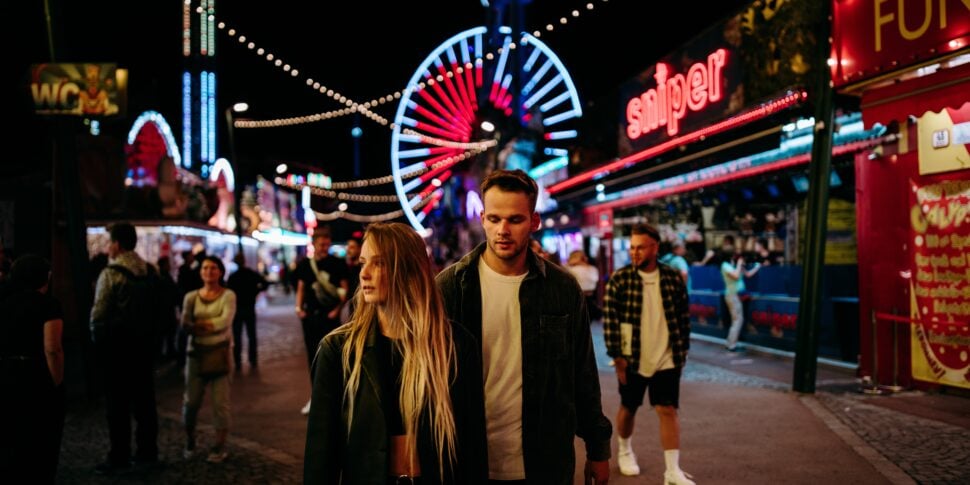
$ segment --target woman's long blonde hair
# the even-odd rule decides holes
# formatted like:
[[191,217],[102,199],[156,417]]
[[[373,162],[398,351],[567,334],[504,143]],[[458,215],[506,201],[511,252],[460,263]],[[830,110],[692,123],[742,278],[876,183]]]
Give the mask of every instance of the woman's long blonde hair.
[[[368,226],[363,241],[372,245],[384,262],[383,272],[387,296],[381,316],[403,358],[400,380],[400,410],[405,431],[409,460],[417,456],[417,436],[420,421],[427,409],[432,436],[439,458],[439,472],[444,476],[445,464],[455,462],[455,422],[449,390],[450,379],[455,366],[455,354],[450,323],[445,313],[441,294],[436,284],[424,241],[411,227],[401,223],[375,223]],[[355,309],[351,320],[337,331],[349,333],[341,353],[346,375],[345,402],[349,403],[348,428],[352,425],[354,402],[361,378],[361,362],[368,335],[378,318],[378,307],[365,301],[360,290],[354,295]]]

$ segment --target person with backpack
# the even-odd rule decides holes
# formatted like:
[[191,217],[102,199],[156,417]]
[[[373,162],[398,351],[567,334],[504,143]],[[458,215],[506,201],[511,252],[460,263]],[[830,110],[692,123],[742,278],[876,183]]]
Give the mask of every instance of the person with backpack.
[[[108,421],[110,448],[106,461],[96,466],[95,473],[112,474],[130,470],[132,457],[136,464],[155,464],[158,460],[158,418],[154,384],[153,360],[156,329],[154,323],[154,268],[149,265],[134,251],[137,241],[136,229],[128,222],[120,222],[109,227],[110,241],[108,246],[109,264],[98,277],[90,322],[90,333],[96,349],[98,369],[105,395],[106,416]],[[137,447],[133,458],[131,452],[131,417],[136,421],[135,440]]]

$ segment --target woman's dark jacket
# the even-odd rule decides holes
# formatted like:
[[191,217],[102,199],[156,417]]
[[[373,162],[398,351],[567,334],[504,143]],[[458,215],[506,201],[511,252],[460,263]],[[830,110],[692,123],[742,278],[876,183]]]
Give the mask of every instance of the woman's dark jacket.
[[[522,340],[522,438],[525,470],[529,484],[572,484],[575,467],[575,436],[584,439],[587,460],[602,461],[610,458],[611,424],[602,412],[600,387],[584,295],[574,277],[565,270],[536,256],[532,251],[528,251],[529,272],[521,284],[519,292]],[[482,334],[482,300],[477,262],[486,248],[483,243],[458,262],[442,271],[435,279],[443,294],[448,317],[464,326],[480,341]]]
[[[388,481],[388,439],[382,402],[384,390],[380,388],[379,365],[376,344],[378,326],[375,322],[371,329],[362,358],[362,372],[356,396],[352,428],[348,435],[347,424],[348,405],[343,401],[346,382],[340,354],[349,334],[342,332],[331,333],[321,341],[313,366],[312,406],[309,414],[304,467],[304,482],[308,484],[363,484],[386,485]],[[445,467],[445,477],[440,476],[438,455],[433,441],[427,412],[421,418],[417,444],[423,484],[476,484],[487,482],[487,460],[480,351],[473,337],[462,327],[454,324],[452,333],[456,351],[457,373],[452,375],[451,396],[455,421],[457,457],[453,468]]]

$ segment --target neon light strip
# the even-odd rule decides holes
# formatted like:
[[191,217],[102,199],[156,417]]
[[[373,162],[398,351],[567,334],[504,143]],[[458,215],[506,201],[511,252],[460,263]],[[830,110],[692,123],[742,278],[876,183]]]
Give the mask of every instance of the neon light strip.
[[191,7],[191,0],[183,0],[183,6],[182,19],[183,23],[182,32],[182,52],[184,57],[189,57],[191,54],[191,20],[192,16]]
[[[762,164],[754,164],[749,158],[733,161],[655,182],[624,191],[614,196],[614,200],[598,204],[591,204],[583,208],[584,213],[594,213],[609,209],[633,206],[650,200],[744,178],[808,163],[811,159],[810,152]],[[876,139],[852,143],[833,148],[832,156],[836,156],[857,151],[881,143],[883,140]],[[746,168],[735,168],[742,164]],[[731,166],[734,171],[728,172]]]
[[431,148],[421,148],[419,149],[405,150],[399,152],[399,158],[412,158],[422,156],[431,155]]
[[429,110],[418,104],[412,100],[408,102],[408,107],[413,111],[423,116],[436,124],[441,128],[445,130],[451,130],[457,132],[461,132],[460,128],[449,121],[442,118]]
[[156,126],[162,138],[166,148],[166,154],[173,158],[173,163],[177,166],[182,162],[180,158],[178,147],[169,124],[161,114],[155,111],[146,111],[137,117],[128,133],[127,142],[130,145],[134,143],[138,134],[144,125],[150,122]]
[[[431,86],[432,88],[448,109],[449,118],[450,118],[461,126],[466,123],[462,118],[459,108],[452,102],[452,97],[445,93],[441,86],[442,82],[435,82]],[[437,59],[434,59],[436,63],[441,62]],[[443,67],[438,69],[443,70]]]
[[209,57],[214,57],[216,53],[215,45],[216,33],[215,22],[214,18],[215,12],[215,0],[210,0],[207,11],[208,14],[206,20],[207,29],[210,33],[208,41],[208,51],[207,53]]
[[560,104],[564,101],[569,99],[570,92],[566,91],[549,101],[540,105],[540,111],[544,113],[548,111],[552,108]]
[[204,56],[206,53],[209,33],[207,28],[208,24],[206,20],[206,4],[205,0],[202,0],[200,6],[200,10],[198,14],[198,19],[200,32],[199,45],[199,53]]
[[476,73],[475,74],[476,86],[480,88],[483,84],[483,64],[482,59],[482,33],[478,33],[475,37],[475,54],[476,52],[475,69]]
[[182,105],[183,113],[182,117],[183,123],[183,130],[182,135],[183,139],[182,156],[182,162],[185,168],[192,168],[192,106],[191,102],[192,96],[192,87],[191,74],[187,71],[183,73],[183,93]]
[[543,122],[543,126],[550,126],[563,121],[574,118],[578,117],[579,113],[574,110],[570,110],[544,119]]
[[524,108],[528,109],[546,94],[563,81],[563,77],[562,74],[557,74],[556,76],[541,88],[526,101],[523,105]]
[[[451,98],[456,106],[456,115],[461,115],[460,118],[464,125],[467,125],[475,118],[472,110],[465,102],[463,97],[458,92],[452,78],[447,76],[448,72],[444,65],[439,65],[438,68],[440,75],[443,76],[445,86]],[[438,82],[435,86],[439,86],[442,82]]]
[[[530,79],[527,83],[522,90],[522,95],[528,95],[531,91],[538,83],[541,79],[549,70],[553,65],[552,61],[547,59],[540,68]],[[539,52],[539,49],[535,49],[534,53],[535,52]]]
[[305,246],[310,243],[310,237],[306,234],[283,230],[278,228],[274,228],[267,231],[254,231],[251,237],[259,241],[281,245],[300,246]]
[[564,156],[568,156],[568,150],[563,148],[546,147],[544,150],[544,154],[549,155],[558,156],[556,157]]
[[762,118],[803,101],[807,98],[807,92],[799,92],[790,94],[759,106],[732,118],[710,125],[704,128],[659,144],[598,168],[580,174],[551,186],[547,190],[552,195],[581,183],[606,176],[614,171],[622,169],[664,153],[679,146],[701,139]]
[[210,172],[209,180],[213,182],[217,181],[220,174],[225,174],[226,186],[229,191],[234,191],[234,172],[228,160],[224,158],[220,158],[215,161]]
[[452,72],[455,72],[455,83],[458,87],[461,97],[461,101],[464,107],[469,123],[473,123],[475,118],[474,112],[477,111],[477,107],[472,104],[470,92],[471,88],[470,84],[466,85],[465,78],[462,74],[458,73],[459,66],[455,63],[451,65]]
[[422,170],[426,168],[426,164],[424,162],[421,162],[400,168],[400,172],[402,173],[402,177],[409,175],[414,172]]
[[210,72],[208,78],[209,85],[208,96],[208,113],[209,137],[208,160],[212,161],[216,159],[216,148],[217,144],[216,137],[218,131],[216,127],[216,85],[215,72]]
[[529,172],[530,177],[537,179],[549,173],[562,168],[568,164],[568,159],[565,155],[560,157],[554,158],[542,164],[531,169]]
[[[450,112],[443,106],[433,97],[425,90],[423,89],[416,92],[420,97],[434,108],[441,117],[455,121],[453,114]],[[431,73],[428,73],[429,78]]]
[[541,53],[541,49],[533,48],[531,54],[527,60],[524,64],[523,68],[525,72],[530,72],[535,63],[538,59]]
[[200,127],[201,131],[200,138],[200,159],[203,164],[202,170],[203,176],[207,176],[207,169],[205,162],[209,161],[208,154],[208,117],[208,84],[207,80],[208,76],[206,71],[200,72]]
[[578,134],[577,130],[563,130],[565,131],[553,132],[549,132],[544,135],[545,140],[555,140],[571,138],[575,138]]
[[511,41],[511,36],[506,36],[503,41],[502,51],[500,55],[492,82],[495,84],[499,83],[505,73],[505,68],[507,61],[509,51],[508,47]]

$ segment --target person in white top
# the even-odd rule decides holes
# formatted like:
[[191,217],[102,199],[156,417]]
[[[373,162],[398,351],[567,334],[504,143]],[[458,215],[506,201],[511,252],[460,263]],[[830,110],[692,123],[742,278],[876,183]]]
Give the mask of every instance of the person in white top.
[[480,184],[484,208],[480,217],[487,240],[436,277],[450,318],[469,329],[481,344],[487,442],[488,474],[489,481],[572,485],[575,468],[575,437],[583,438],[586,450],[585,483],[608,483],[611,425],[602,411],[591,333],[581,288],[566,270],[545,260],[529,249],[531,233],[537,229],[541,218],[535,210],[538,189],[536,184],[523,170],[495,170]]
[[598,268],[589,263],[584,251],[578,249],[571,252],[567,261],[567,269],[573,274],[583,291],[591,320],[599,320],[602,316],[596,296],[600,276]]
[[640,469],[631,443],[637,409],[643,404],[644,395],[649,388],[649,402],[659,418],[660,438],[665,460],[664,485],[695,485],[688,475],[679,466],[680,431],[678,414],[681,371],[686,363],[690,342],[690,326],[686,286],[679,271],[657,260],[660,237],[656,228],[645,224],[633,227],[630,238],[631,264],[615,271],[608,282],[604,304],[604,338],[609,356],[613,358],[621,400],[616,420],[618,440],[618,463],[621,473],[628,476],[639,475]]

